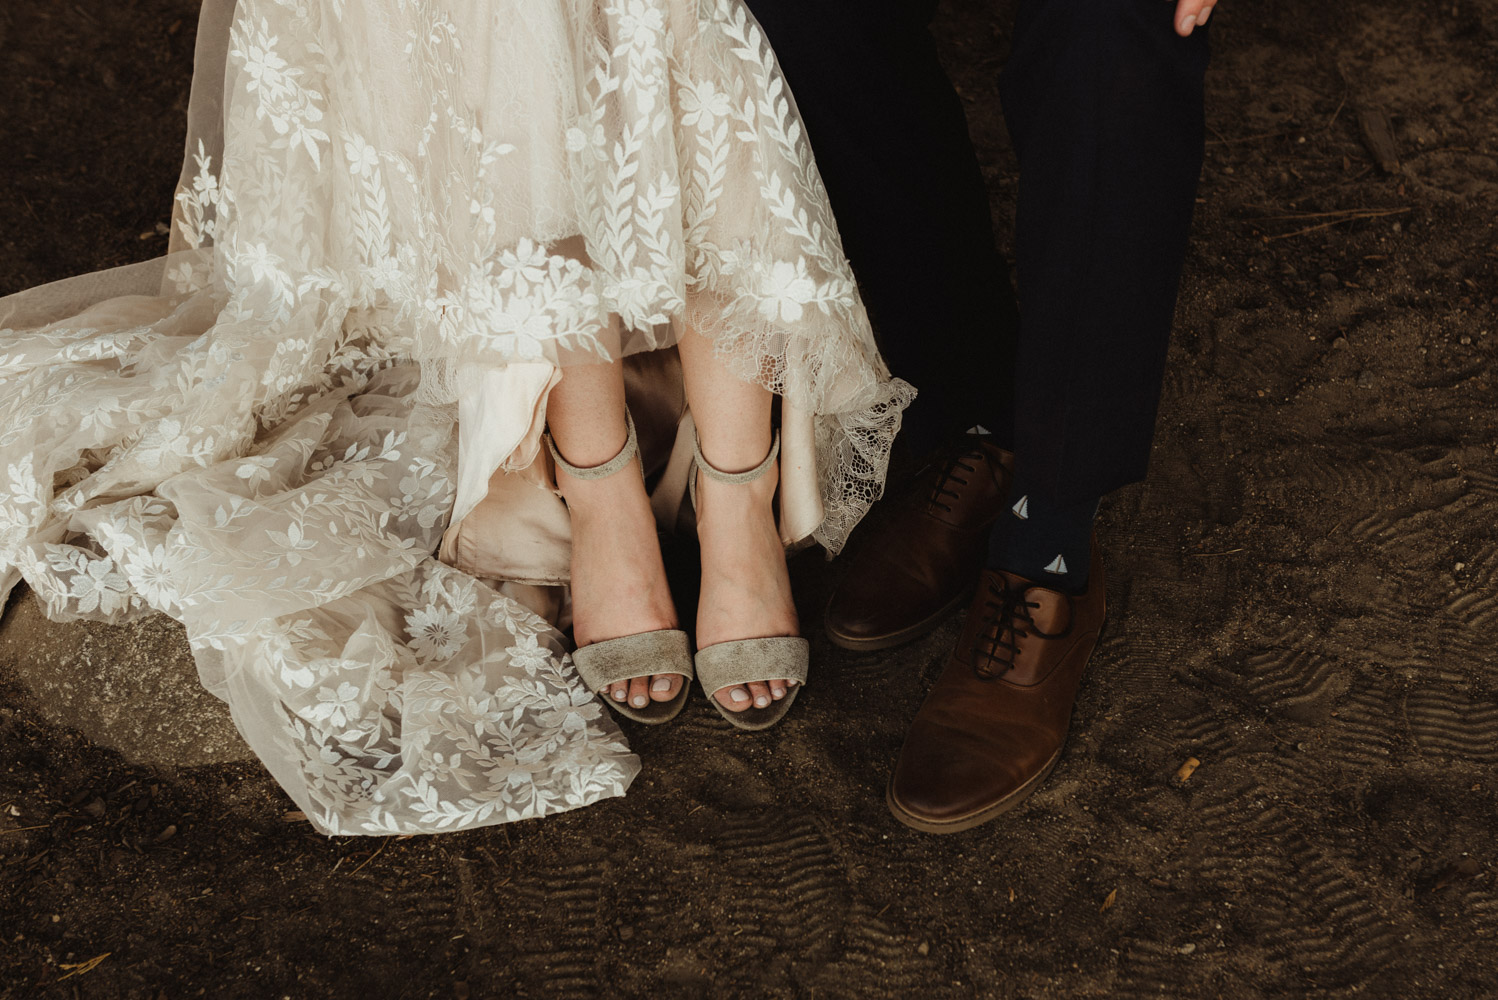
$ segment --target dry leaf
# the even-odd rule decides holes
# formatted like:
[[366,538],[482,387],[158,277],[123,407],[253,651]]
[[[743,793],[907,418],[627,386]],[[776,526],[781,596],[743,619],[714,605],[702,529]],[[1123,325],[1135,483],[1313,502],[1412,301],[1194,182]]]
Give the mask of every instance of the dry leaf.
[[1113,906],[1116,901],[1118,891],[1115,887],[1108,895],[1100,906],[1100,912],[1105,912]]

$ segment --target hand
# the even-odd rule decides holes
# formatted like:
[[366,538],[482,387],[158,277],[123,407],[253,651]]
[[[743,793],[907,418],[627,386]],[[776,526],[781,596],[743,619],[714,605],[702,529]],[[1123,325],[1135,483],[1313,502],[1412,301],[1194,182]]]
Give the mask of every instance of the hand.
[[1189,36],[1196,26],[1205,25],[1212,11],[1216,4],[1217,0],[1178,0],[1175,18],[1176,32],[1183,37]]

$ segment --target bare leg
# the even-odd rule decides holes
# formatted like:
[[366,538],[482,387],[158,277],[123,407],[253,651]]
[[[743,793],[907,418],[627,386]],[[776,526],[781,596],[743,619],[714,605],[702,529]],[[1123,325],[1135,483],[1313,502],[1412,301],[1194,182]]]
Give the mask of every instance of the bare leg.
[[[559,469],[556,478],[571,515],[572,535],[571,574],[575,638],[578,646],[653,630],[678,628],[678,621],[666,578],[654,522],[637,459],[618,473],[599,479],[575,479]],[[622,366],[618,362],[567,366],[548,400],[547,420],[555,445],[569,464],[581,467],[598,466],[617,455],[627,440]],[[676,674],[659,674],[610,685],[606,696],[644,708],[648,700],[669,701],[676,695],[684,678]]]
[[[702,563],[702,580],[695,638],[699,649],[722,642],[742,639],[800,635],[782,544],[774,521],[773,498],[779,478],[777,467],[758,480],[747,484],[724,484],[699,475],[697,521]],[[679,344],[689,405],[695,421],[703,455],[714,468],[731,473],[751,470],[764,460],[772,441],[770,420],[772,396],[766,389],[737,379],[714,356],[711,341],[694,331],[686,331]],[[735,712],[766,705],[785,696],[788,680],[767,678],[761,682],[721,689],[713,694],[724,707]]]

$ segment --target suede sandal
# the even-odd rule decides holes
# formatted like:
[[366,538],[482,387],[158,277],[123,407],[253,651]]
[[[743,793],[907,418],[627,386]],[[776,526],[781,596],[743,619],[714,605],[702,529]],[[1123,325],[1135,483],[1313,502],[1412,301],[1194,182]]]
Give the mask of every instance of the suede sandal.
[[[689,639],[685,631],[678,629],[650,631],[597,642],[576,649],[572,654],[573,663],[584,683],[615,711],[627,718],[645,724],[660,724],[675,719],[687,701],[694,669]],[[678,694],[669,701],[650,701],[646,707],[638,708],[607,696],[605,692],[610,685],[626,680],[660,674],[678,674],[684,679]],[[634,421],[626,414],[628,435],[625,445],[615,457],[596,467],[575,467],[562,457],[548,432],[544,437],[553,460],[561,471],[576,479],[598,479],[615,474],[627,466],[639,453]]]
[[[785,716],[808,677],[810,643],[802,637],[764,637],[721,642],[698,650],[695,659],[697,677],[710,703],[730,724],[742,730],[755,731],[769,728]],[[788,687],[784,697],[763,708],[751,708],[737,712],[724,708],[713,695],[719,690],[752,682],[766,682],[772,678],[796,682]],[[760,466],[743,473],[725,473],[711,466],[703,456],[699,442],[694,443],[695,455],[688,479],[693,508],[697,506],[697,471],[720,483],[745,484],[761,478],[775,462],[779,453],[780,441],[778,432],[769,453]]]

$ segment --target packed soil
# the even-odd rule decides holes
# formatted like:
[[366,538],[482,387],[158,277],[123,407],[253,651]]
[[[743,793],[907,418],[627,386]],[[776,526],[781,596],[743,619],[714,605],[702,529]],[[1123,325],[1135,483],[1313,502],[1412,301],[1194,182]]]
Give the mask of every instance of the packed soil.
[[[1108,498],[1101,514],[1111,616],[1076,711],[1073,739],[1048,784],[1016,813],[965,834],[937,838],[908,831],[887,815],[882,792],[905,727],[958,631],[958,620],[890,654],[847,655],[819,638],[820,609],[843,568],[806,556],[793,565],[816,674],[790,720],[767,735],[733,735],[699,699],[675,726],[629,732],[646,770],[625,798],[544,821],[408,840],[324,839],[286,813],[294,808],[258,764],[149,769],[47,721],[45,707],[0,664],[0,997],[1214,997],[1498,997],[1498,538],[1498,408],[1493,407],[1498,335],[1498,2],[1224,0],[1214,18],[1208,150],[1150,479]],[[0,292],[160,254],[180,157],[196,8],[190,0],[83,0],[0,6]],[[1013,11],[1006,4],[953,0],[936,24],[991,184],[996,226],[1007,247],[1015,176],[995,90]]]

